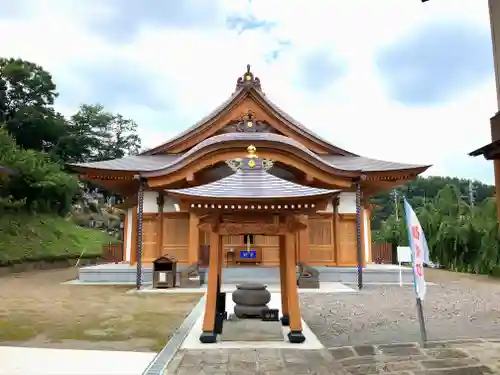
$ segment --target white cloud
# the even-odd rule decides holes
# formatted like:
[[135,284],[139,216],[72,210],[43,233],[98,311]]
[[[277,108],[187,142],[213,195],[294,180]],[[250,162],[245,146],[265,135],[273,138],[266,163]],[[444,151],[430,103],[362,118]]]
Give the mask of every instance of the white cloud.
[[[294,117],[335,144],[362,155],[389,160],[435,164],[429,174],[450,174],[481,179],[492,183],[492,172],[488,163],[468,157],[467,153],[489,141],[489,118],[496,110],[494,80],[437,107],[410,108],[390,100],[373,64],[373,55],[378,49],[429,20],[456,19],[488,26],[487,6],[475,0],[463,0],[458,7],[453,0],[433,1],[423,4],[419,1],[384,0],[370,1],[338,0],[307,2],[248,0],[220,0],[221,12],[249,13],[277,24],[270,33],[258,29],[244,32],[240,35],[223,27],[201,30],[142,29],[135,40],[127,44],[115,45],[101,37],[91,34],[82,25],[81,20],[96,13],[95,8],[74,2],[29,0],[29,14],[23,19],[0,20],[0,34],[15,36],[2,41],[2,55],[23,57],[41,64],[52,72],[57,84],[77,89],[86,77],[77,77],[71,67],[75,62],[96,64],[100,60],[110,59],[136,63],[153,76],[156,90],[172,100],[168,109],[155,111],[138,105],[111,108],[137,120],[145,146],[152,147],[166,140],[204,115],[229,96],[248,62],[252,64],[252,69],[261,79],[263,87],[269,97]],[[297,80],[304,57],[319,48],[348,63],[348,73],[321,92],[311,93],[300,89]],[[266,62],[265,57],[279,47],[278,39],[292,43],[275,62]],[[67,114],[75,108],[62,108]],[[95,92],[97,102],[100,92]]]

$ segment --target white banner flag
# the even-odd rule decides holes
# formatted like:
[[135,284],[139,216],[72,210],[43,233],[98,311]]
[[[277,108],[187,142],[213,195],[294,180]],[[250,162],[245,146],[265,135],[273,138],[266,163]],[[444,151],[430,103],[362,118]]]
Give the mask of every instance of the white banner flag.
[[428,261],[429,254],[427,242],[423,231],[419,221],[414,211],[405,198],[404,202],[406,221],[408,229],[410,247],[412,254],[412,262],[414,277],[414,285],[416,296],[423,301],[426,293],[426,285],[424,277],[424,263]]

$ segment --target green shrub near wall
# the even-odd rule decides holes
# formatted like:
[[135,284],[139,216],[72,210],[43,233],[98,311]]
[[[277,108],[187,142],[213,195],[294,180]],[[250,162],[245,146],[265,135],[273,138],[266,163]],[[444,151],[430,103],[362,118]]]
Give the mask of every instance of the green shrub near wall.
[[77,258],[83,253],[82,258],[93,258],[101,255],[103,244],[116,241],[115,238],[98,230],[82,228],[74,224],[72,220],[52,215],[34,215],[20,212],[15,214],[3,212],[0,218],[0,266],[4,266],[29,261],[48,261]]

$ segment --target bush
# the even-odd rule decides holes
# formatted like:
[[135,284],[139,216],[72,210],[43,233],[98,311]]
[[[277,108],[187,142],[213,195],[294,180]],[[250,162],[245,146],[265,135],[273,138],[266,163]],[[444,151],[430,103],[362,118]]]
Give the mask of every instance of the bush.
[[15,214],[5,214],[0,217],[0,266],[29,261],[49,261],[61,259],[71,259],[78,258],[83,253],[82,258],[97,257],[101,255],[103,245],[117,240],[111,236],[98,230],[79,227],[69,220],[53,215],[35,215],[27,213],[19,213]]
[[0,165],[8,167],[14,170],[16,174],[0,182],[0,196],[4,199],[10,199],[10,203],[0,204],[0,209],[8,210],[13,205],[18,209],[21,201],[28,211],[44,213],[55,212],[61,215],[68,213],[71,209],[72,201],[79,189],[78,182],[75,177],[63,171],[60,165],[51,160],[47,154],[32,150],[25,150],[18,147],[13,139],[7,132],[4,127],[0,125]]

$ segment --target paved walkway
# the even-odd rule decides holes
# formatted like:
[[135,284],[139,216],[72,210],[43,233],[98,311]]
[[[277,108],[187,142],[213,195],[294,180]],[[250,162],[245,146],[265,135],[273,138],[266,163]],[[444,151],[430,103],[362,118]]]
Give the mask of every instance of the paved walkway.
[[443,342],[430,342],[424,349],[415,343],[405,344],[343,347],[326,350],[258,349],[182,350],[178,352],[167,368],[164,375],[302,375],[310,374],[321,375],[371,375],[380,374],[403,375],[467,375],[500,374],[500,341],[470,340]]
[[8,347],[0,346],[0,375],[118,375],[140,375],[153,358],[155,357],[155,353],[120,351],[81,350],[61,349],[34,348],[20,347]]

